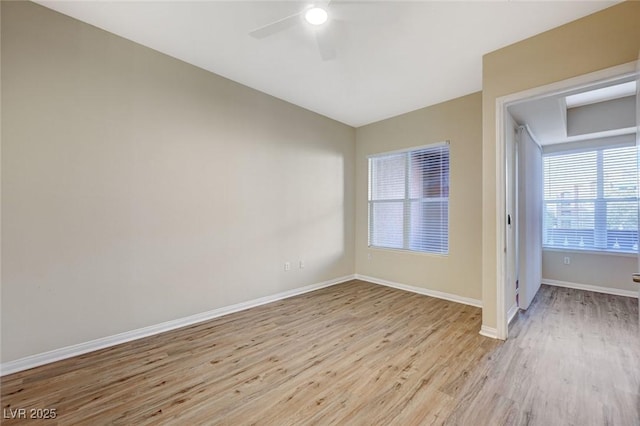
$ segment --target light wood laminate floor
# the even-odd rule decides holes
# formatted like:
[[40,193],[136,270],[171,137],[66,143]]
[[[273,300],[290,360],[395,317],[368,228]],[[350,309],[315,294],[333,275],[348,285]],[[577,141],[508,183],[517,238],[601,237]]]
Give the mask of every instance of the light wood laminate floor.
[[3,377],[1,388],[3,413],[20,408],[56,408],[56,420],[3,420],[2,424],[87,424],[155,424],[302,425],[308,424],[401,425],[640,425],[640,346],[637,299],[543,286],[529,310],[516,318],[506,343],[479,336],[481,309],[357,281],[353,281],[177,330]]

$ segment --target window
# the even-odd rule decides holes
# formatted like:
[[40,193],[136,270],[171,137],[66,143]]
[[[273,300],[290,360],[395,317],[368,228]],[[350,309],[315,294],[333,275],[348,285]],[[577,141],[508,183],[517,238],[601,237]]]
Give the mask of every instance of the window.
[[625,146],[612,148],[605,147],[580,151],[545,154],[543,159],[544,177],[544,194],[543,245],[548,248],[575,249],[636,253],[638,249],[638,194],[637,190],[638,174],[636,146]]
[[406,151],[382,154],[369,157],[369,189],[368,193],[369,221],[369,247],[388,248],[442,254],[448,254],[448,206],[449,184],[449,144],[439,144]]

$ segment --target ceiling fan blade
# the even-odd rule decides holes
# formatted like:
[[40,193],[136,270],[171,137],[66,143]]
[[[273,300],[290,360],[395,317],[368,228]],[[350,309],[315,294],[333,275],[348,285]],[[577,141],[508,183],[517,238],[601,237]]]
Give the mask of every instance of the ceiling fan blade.
[[289,28],[295,25],[300,22],[300,17],[303,12],[297,12],[297,13],[280,19],[276,21],[263,26],[249,32],[249,35],[255,38],[259,39],[264,38],[271,35]]
[[334,45],[333,40],[330,33],[322,31],[317,31],[315,35],[320,55],[323,61],[333,60],[336,57],[336,53]]

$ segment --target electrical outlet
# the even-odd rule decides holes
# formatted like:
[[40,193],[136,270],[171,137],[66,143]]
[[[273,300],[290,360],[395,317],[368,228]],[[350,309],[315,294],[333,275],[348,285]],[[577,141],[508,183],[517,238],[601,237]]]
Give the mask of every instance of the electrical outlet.
[[291,267],[291,266],[290,262],[285,262],[284,265],[284,270],[286,271],[290,271]]
[[304,261],[300,260],[299,263],[299,267],[300,269],[304,269],[305,266]]
[[570,257],[564,257],[564,264],[566,265],[570,265]]

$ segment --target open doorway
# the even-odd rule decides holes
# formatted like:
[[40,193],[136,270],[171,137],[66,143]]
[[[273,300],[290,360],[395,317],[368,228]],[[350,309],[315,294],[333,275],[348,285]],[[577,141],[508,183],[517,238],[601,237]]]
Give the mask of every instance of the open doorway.
[[[630,215],[634,205],[627,195],[636,191],[637,177],[625,172],[625,146],[636,147],[635,98],[637,71],[632,63],[498,99],[498,141],[504,160],[504,191],[502,201],[506,227],[498,231],[506,249],[502,261],[502,272],[498,284],[498,337],[507,338],[508,324],[519,309],[527,309],[542,282],[554,285],[596,290],[606,286],[597,285],[598,275],[612,271],[631,286],[628,268],[635,269],[633,249],[637,252],[637,214]],[[610,291],[614,294],[631,295],[633,289],[614,285]],[[555,177],[550,181],[549,172],[553,168]],[[546,182],[542,169],[547,171]]]

